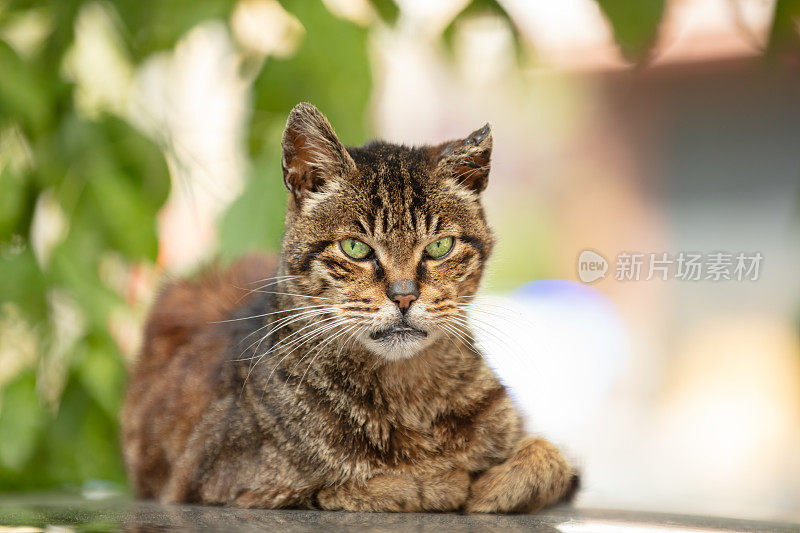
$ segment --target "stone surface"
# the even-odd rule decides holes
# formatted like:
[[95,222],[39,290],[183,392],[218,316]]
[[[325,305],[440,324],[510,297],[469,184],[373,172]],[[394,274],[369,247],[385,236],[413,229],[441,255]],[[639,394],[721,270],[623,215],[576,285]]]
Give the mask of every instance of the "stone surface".
[[249,510],[194,506],[168,506],[116,497],[94,500],[65,495],[28,494],[22,495],[0,495],[0,533],[31,531],[256,531],[314,532],[349,531],[379,532],[408,531],[441,533],[447,531],[532,531],[574,533],[668,533],[672,531],[689,533],[731,531],[786,532],[800,532],[800,524],[780,524],[715,518],[599,510],[577,509],[566,507],[555,508],[533,515],[392,514],[338,513],[333,512]]

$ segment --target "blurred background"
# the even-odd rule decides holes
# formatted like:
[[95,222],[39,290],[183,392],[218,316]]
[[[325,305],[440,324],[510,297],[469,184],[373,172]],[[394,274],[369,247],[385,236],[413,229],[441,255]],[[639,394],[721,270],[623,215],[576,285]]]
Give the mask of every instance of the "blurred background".
[[[289,110],[300,101],[313,102],[330,119],[344,143],[357,145],[374,136],[415,145],[463,136],[489,120],[496,143],[486,207],[500,241],[472,319],[488,357],[513,392],[532,430],[562,445],[585,474],[578,505],[799,521],[800,513],[800,53],[798,42],[800,3],[794,0],[437,0],[172,0],[168,2],[54,0],[30,1],[0,0],[0,491],[57,489],[95,496],[126,489],[118,442],[118,413],[128,370],[137,355],[142,324],[155,292],[166,277],[189,275],[211,262],[225,263],[250,250],[278,250],[286,201],[279,166],[280,137]],[[675,256],[681,253],[762,254],[757,280],[648,278],[646,260],[639,280],[617,279],[614,265],[621,252]],[[588,249],[608,260],[608,274],[589,285],[578,280],[578,256]]]

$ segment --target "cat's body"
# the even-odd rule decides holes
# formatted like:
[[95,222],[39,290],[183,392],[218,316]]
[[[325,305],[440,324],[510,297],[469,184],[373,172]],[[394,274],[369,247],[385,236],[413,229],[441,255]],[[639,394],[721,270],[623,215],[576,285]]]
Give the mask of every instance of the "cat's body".
[[223,272],[169,285],[155,305],[146,329],[144,350],[131,381],[123,415],[124,454],[137,494],[172,502],[185,501],[253,507],[309,507],[356,510],[458,510],[501,512],[532,510],[564,498],[574,486],[574,472],[549,442],[524,436],[519,416],[502,385],[476,351],[463,314],[464,299],[474,294],[493,241],[478,197],[487,180],[491,138],[487,126],[461,141],[415,149],[379,143],[360,148],[343,148],[323,117],[312,106],[300,105],[292,112],[284,139],[284,178],[291,193],[281,259],[250,257]]

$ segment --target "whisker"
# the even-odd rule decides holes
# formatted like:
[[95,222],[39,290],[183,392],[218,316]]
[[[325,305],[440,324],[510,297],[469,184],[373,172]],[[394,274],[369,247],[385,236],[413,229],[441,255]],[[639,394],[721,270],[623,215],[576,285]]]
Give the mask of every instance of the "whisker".
[[[273,346],[270,350],[260,355],[257,354],[251,357],[239,360],[250,360],[250,365],[243,386],[243,390],[251,374],[254,369],[262,359],[265,356],[276,349],[276,346]],[[258,352],[260,346],[262,341],[270,334],[270,332],[258,341],[258,345],[254,351]],[[315,325],[322,321],[322,320],[313,323]],[[281,328],[289,324],[284,324]],[[300,319],[298,317],[295,321]],[[300,318],[306,318],[305,316]]]
[[337,308],[325,308],[321,309],[317,309],[294,314],[294,315],[282,318],[275,323],[270,323],[257,329],[241,339],[240,343],[255,333],[268,327],[273,326],[271,330],[242,350],[242,354],[251,349],[254,345],[258,345],[255,350],[257,352],[262,342],[271,335],[277,331],[300,320],[314,318],[312,317],[321,316],[337,311]]
[[317,333],[317,329],[313,329],[305,333],[294,339],[290,340],[289,339],[309,328],[313,328],[316,326],[320,326],[324,327],[333,323],[334,323],[341,318],[334,316],[320,319],[297,330],[281,340],[265,352],[259,356],[260,358],[282,349],[287,349],[294,346]]
[[[497,325],[486,319],[475,315],[479,315],[481,313],[469,313],[469,316],[466,318],[459,316],[458,319],[467,322],[467,325],[482,326],[484,332],[491,333],[484,328],[490,328],[503,337],[510,337],[507,331],[501,328]],[[509,320],[513,321],[513,317],[498,315],[492,315],[507,321]],[[521,322],[517,322],[517,326],[524,329],[527,325]]]
[[490,327],[503,335],[505,332],[488,323],[472,322],[468,322],[464,319],[460,317],[450,317],[454,320],[450,324],[454,326],[458,325],[461,328],[465,329],[476,328],[483,333],[490,336],[500,343],[513,354],[519,353],[519,349],[509,344],[509,340],[486,328]]
[[[308,355],[316,351],[318,352],[309,363],[300,380],[296,388],[298,391],[306,375],[318,356],[322,354],[322,348],[326,346],[349,331],[349,328],[354,326],[348,326],[342,331],[337,332],[332,336],[328,340],[312,350],[301,359],[298,364]],[[344,319],[343,323],[338,325],[347,325],[350,321],[350,319]]]
[[[249,296],[258,290],[272,286],[282,282],[289,281],[298,277],[299,276],[295,276],[284,279],[280,279],[276,281],[263,285],[254,289],[249,289],[236,285],[232,285],[241,290],[246,292],[236,300],[237,302]],[[248,283],[249,285],[277,278],[275,278],[265,278],[265,279]]]
[[320,326],[311,332],[307,334],[308,338],[296,346],[290,351],[283,356],[275,365],[265,381],[265,387],[270,381],[272,376],[277,369],[280,365],[285,359],[299,348],[313,339],[315,335],[325,332],[336,326],[335,325],[328,324]]
[[465,344],[469,346],[473,345],[474,341],[468,337],[467,338],[466,332],[459,331],[456,327],[456,325],[448,322],[444,324],[439,324],[439,326],[451,332]]
[[242,339],[242,341],[254,333],[271,326],[278,327],[292,322],[294,318],[308,318],[320,315],[322,315],[339,310],[338,307],[327,304],[323,304],[319,306],[309,306],[309,308],[295,312],[291,315],[279,318],[274,322],[269,322],[263,326],[252,332],[246,337]]
[[274,345],[262,354],[258,355],[259,359],[282,348],[290,346],[295,342],[303,338],[305,338],[308,333],[302,335],[298,338],[291,341],[287,344],[287,341],[301,332],[319,325],[326,324],[338,319],[339,317],[333,316],[335,317],[329,317],[323,318],[302,327],[280,340]]
[[295,279],[299,277],[300,276],[288,275],[277,275],[279,276],[275,276],[253,281],[248,283],[249,285],[253,285],[255,284],[278,279]]
[[375,355],[375,360],[372,366],[369,368],[368,373],[371,373],[379,364],[383,364],[385,361],[385,359],[379,355]]
[[474,316],[465,317],[456,315],[448,317],[452,320],[459,322],[468,328],[479,327],[479,326],[484,327],[491,328],[498,332],[505,333],[493,324],[482,319]]
[[254,290],[254,292],[258,292],[267,294],[271,294],[291,296],[297,297],[308,298],[328,300],[333,300],[332,298],[317,296],[297,294],[295,293],[289,293],[272,291]]
[[[301,347],[314,339],[316,335],[323,333],[333,327],[333,325],[324,325],[317,328],[308,334],[304,335],[303,339],[298,339],[299,344],[295,344],[293,348],[289,351],[278,361],[270,372],[265,381],[265,389],[270,381],[274,373],[284,360]],[[289,349],[287,345],[286,349]]]
[[[276,285],[280,283],[287,282],[297,278],[299,276],[294,276],[286,278],[275,280],[255,288],[249,289],[249,293],[256,292],[261,289]],[[265,279],[261,281],[266,281]]]
[[460,346],[464,342],[457,342],[458,339],[454,337],[453,333],[448,331],[448,329],[440,328],[445,334],[452,344],[455,345],[460,354],[463,360],[465,356]]
[[[350,341],[355,339],[359,334],[369,326],[369,323],[364,324],[353,332],[351,334],[340,347],[337,353],[336,362],[337,368],[339,363],[339,358],[343,349]],[[357,322],[356,326],[360,325]]]
[[[519,315],[519,313],[512,313],[509,309],[503,308],[489,304],[480,304],[472,303],[468,305],[457,305],[456,307],[461,311],[469,313],[482,313],[504,319],[518,318],[517,316],[513,316],[514,314]],[[505,314],[484,308],[487,307],[496,307],[504,312]]]
[[246,320],[290,312],[307,309],[324,307],[330,304],[317,304],[315,305],[307,306],[287,309],[243,317],[231,319],[215,321],[211,321],[212,324],[233,322]]

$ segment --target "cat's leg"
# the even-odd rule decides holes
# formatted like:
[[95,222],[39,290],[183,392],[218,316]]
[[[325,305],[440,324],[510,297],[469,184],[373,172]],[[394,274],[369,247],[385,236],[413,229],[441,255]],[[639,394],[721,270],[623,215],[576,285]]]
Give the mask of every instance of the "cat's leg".
[[476,477],[470,487],[470,495],[465,506],[466,512],[502,513],[513,512],[531,512],[570,497],[577,487],[578,478],[575,472],[554,445],[543,439],[537,438],[524,438],[516,446],[506,461],[487,470]]
[[317,495],[317,503],[323,510],[336,510],[384,512],[403,511],[407,512],[420,511],[453,511],[461,508],[468,497],[470,478],[466,470],[455,470],[448,472],[424,475],[412,474],[404,472],[379,474],[363,483],[349,482],[341,485],[324,488]]
[[313,491],[307,488],[298,489],[298,488],[275,486],[266,486],[255,489],[243,491],[228,503],[234,507],[249,508],[272,509],[294,507],[306,508],[311,507],[312,497]]

